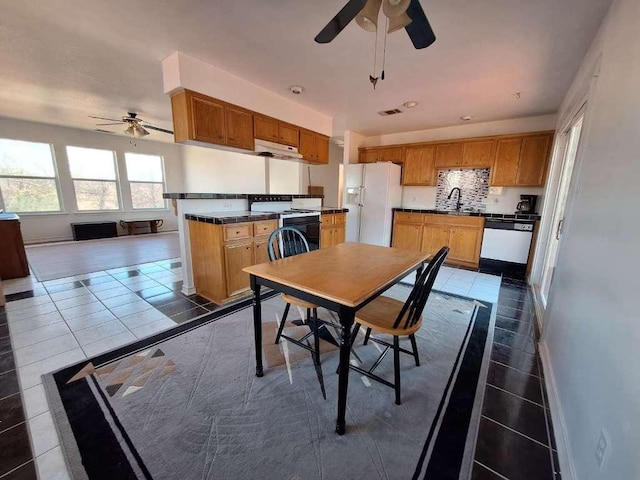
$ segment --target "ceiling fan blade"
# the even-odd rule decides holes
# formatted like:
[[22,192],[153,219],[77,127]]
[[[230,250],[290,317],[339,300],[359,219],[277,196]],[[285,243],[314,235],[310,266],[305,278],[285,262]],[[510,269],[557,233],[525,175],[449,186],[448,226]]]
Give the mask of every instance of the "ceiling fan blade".
[[165,133],[172,134],[175,132],[169,130],[153,126],[148,124],[144,124],[144,128],[150,129]]
[[87,117],[91,118],[103,120],[107,120],[109,121],[123,123],[121,119],[114,119],[102,117],[88,115],[90,116]]
[[425,48],[434,43],[436,39],[435,35],[419,2],[419,0],[412,0],[406,12],[413,21],[405,27],[405,29],[416,49],[420,49]]
[[338,13],[320,32],[315,38],[316,43],[329,43],[354,19],[363,8],[367,2],[367,0],[349,0],[347,3]]
[[102,123],[94,124],[98,126],[102,126],[119,125],[125,123],[123,122],[117,122],[115,123]]

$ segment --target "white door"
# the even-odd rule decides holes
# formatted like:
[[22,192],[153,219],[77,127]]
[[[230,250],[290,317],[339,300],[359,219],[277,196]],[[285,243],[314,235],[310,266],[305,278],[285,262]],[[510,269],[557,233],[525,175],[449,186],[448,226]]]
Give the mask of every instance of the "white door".
[[548,296],[553,279],[558,253],[558,249],[561,238],[565,215],[566,204],[579,143],[584,116],[580,115],[577,119],[563,135],[565,135],[565,147],[561,173],[555,203],[555,208],[553,214],[552,231],[547,248],[543,265],[542,277],[540,285],[540,295],[543,306],[546,307]]

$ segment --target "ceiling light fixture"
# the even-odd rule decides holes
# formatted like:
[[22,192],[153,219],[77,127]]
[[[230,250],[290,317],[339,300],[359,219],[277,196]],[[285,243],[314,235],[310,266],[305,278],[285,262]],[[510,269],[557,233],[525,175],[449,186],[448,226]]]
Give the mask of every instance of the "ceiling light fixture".
[[473,117],[470,115],[464,115],[466,116],[462,116],[459,118],[463,121],[470,121]]
[[404,102],[403,105],[406,108],[412,108],[418,105],[418,102],[416,101],[406,101],[408,102]]
[[302,94],[305,88],[299,85],[293,85],[289,87],[290,92],[296,95]]

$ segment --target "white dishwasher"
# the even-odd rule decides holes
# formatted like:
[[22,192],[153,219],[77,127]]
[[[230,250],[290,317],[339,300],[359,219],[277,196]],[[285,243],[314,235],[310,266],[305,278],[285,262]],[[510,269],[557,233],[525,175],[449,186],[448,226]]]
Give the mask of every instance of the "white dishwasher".
[[507,219],[492,219],[486,219],[479,264],[481,270],[514,278],[524,279],[525,278],[534,225],[534,221]]

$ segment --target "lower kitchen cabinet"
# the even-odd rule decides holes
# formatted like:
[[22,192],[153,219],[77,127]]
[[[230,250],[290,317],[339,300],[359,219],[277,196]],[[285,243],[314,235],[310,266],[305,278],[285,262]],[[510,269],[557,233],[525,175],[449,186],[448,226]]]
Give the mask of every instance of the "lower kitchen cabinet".
[[268,237],[277,227],[277,221],[273,220],[225,225],[218,225],[190,220],[188,223],[194,281],[197,293],[217,304],[222,304],[236,296],[250,292],[249,275],[242,271],[244,267],[269,261],[268,254]]
[[19,217],[13,214],[0,214],[0,279],[6,280],[15,278],[24,277],[29,275],[29,269],[22,236]]
[[346,213],[339,213],[337,214],[322,214],[321,217],[320,248],[327,248],[345,242],[346,234]]
[[392,247],[425,252],[434,256],[444,245],[449,246],[450,252],[447,258],[447,263],[474,268],[478,267],[485,218],[481,217],[475,217],[448,215],[426,214],[407,212],[396,212],[394,216],[393,238]]

